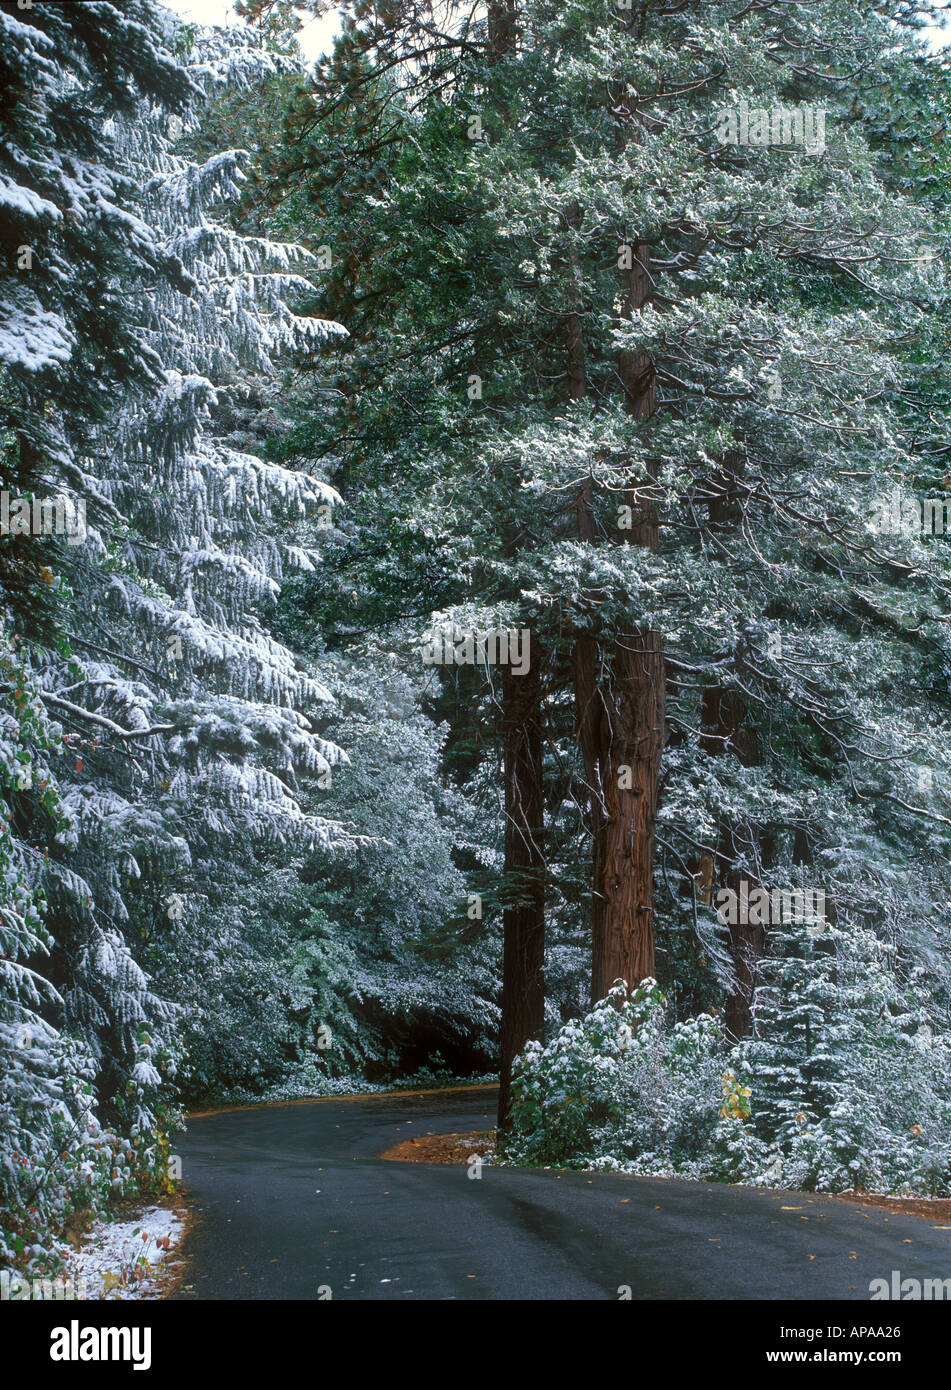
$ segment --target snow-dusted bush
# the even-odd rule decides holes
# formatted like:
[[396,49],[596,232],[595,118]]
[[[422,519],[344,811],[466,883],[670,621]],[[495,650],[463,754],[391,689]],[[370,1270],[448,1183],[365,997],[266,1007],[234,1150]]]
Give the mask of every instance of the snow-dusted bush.
[[657,983],[648,979],[630,994],[621,980],[586,1017],[566,1024],[549,1044],[529,1043],[515,1066],[511,1131],[506,1144],[507,1159],[520,1164],[597,1168],[828,1191],[865,1190],[951,1195],[951,1034],[934,1034],[883,960],[884,949],[865,933],[851,936],[828,927],[819,946],[806,930],[786,932],[766,970],[767,981],[758,994],[754,1035],[731,1047],[712,1013],[671,1024]]
[[568,1022],[548,1046],[530,1042],[517,1062],[513,1082],[512,1130],[506,1144],[507,1158],[520,1163],[621,1169],[638,1173],[685,1174],[724,1179],[745,1176],[751,1163],[762,1159],[761,1146],[747,1141],[744,1123],[748,1087],[737,1082],[727,1066],[716,1019],[708,1014],[670,1025],[665,1000],[655,981],[646,980],[630,994],[620,980],[583,1020]]

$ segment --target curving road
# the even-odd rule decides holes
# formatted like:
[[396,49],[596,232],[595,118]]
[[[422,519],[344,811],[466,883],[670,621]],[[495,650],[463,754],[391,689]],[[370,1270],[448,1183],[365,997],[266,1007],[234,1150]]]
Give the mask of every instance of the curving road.
[[490,1129],[494,1122],[495,1090],[479,1089],[271,1105],[193,1118],[177,1146],[194,1217],[182,1248],[189,1263],[173,1299],[313,1299],[398,1300],[617,1300],[624,1285],[634,1300],[719,1299],[869,1300],[869,1281],[899,1272],[922,1279],[951,1278],[951,1230],[936,1229],[935,1223],[812,1195],[606,1174],[483,1168],[481,1179],[470,1178],[465,1167],[388,1162],[377,1156],[389,1146],[416,1135]]

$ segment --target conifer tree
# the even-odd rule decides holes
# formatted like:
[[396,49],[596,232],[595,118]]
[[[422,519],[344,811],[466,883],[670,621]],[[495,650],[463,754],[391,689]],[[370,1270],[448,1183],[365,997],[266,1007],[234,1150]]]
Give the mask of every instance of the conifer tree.
[[[293,69],[293,59],[246,38],[196,38],[158,7],[144,1],[119,12],[109,4],[3,7],[2,50],[14,99],[5,111],[6,261],[0,291],[3,318],[4,490],[10,497],[56,501],[81,527],[13,527],[0,541],[4,571],[5,867],[13,908],[4,910],[3,1043],[17,1059],[9,1072],[11,1127],[2,1147],[14,1238],[6,1259],[73,1205],[97,1205],[116,1187],[130,1190],[150,1172],[162,1178],[179,1045],[176,1006],[153,992],[147,972],[153,940],[203,906],[220,906],[274,846],[324,846],[344,838],[330,822],[303,809],[301,788],[346,756],[315,727],[330,694],[267,629],[283,573],[320,562],[296,534],[306,514],[333,507],[337,494],[315,475],[266,462],[253,452],[277,361],[290,351],[312,354],[342,328],[291,308],[312,291],[303,249],[233,233],[213,212],[240,192],[242,154],[226,149],[199,164],[175,148],[190,135],[206,92]],[[126,1145],[130,1162],[110,1162],[113,1144]]]

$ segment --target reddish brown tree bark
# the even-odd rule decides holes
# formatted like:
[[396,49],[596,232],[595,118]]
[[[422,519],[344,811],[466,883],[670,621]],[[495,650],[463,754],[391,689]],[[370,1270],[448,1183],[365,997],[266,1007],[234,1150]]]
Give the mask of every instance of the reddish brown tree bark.
[[[602,952],[605,901],[602,884],[605,847],[606,798],[603,784],[604,708],[600,686],[601,648],[593,634],[579,630],[574,641],[572,656],[577,732],[588,791],[592,850],[591,934],[593,956]],[[583,400],[587,390],[584,350],[583,307],[579,285],[578,256],[572,251],[570,258],[570,294],[573,306],[567,317],[566,336],[568,392],[572,400]],[[596,538],[593,509],[593,480],[589,477],[579,487],[575,502],[577,535],[579,540],[594,545]],[[565,218],[570,230],[580,224],[580,209],[574,204]]]
[[[605,761],[610,765],[604,780],[607,806],[602,887],[605,899],[603,942],[595,944],[592,975],[592,997],[601,998],[616,978],[626,979],[630,988],[655,972],[653,907],[655,830],[665,714],[665,665],[660,635],[646,628],[620,634],[613,654],[613,688],[607,708]],[[636,419],[648,419],[656,410],[656,375],[648,353],[624,352],[621,359],[620,372],[627,411]],[[642,241],[633,244],[632,264],[625,272],[624,317],[631,319],[650,299],[649,246]],[[656,550],[659,536],[657,509],[652,494],[632,490],[626,500],[640,520],[631,527],[630,543]]]
[[490,62],[496,61],[507,53],[514,50],[517,36],[517,9],[515,0],[501,0],[501,3],[489,3],[487,13],[488,48],[487,55]]
[[[603,782],[603,762],[604,736],[602,730],[603,703],[599,682],[601,650],[595,636],[582,631],[575,636],[572,656],[577,732],[588,792],[590,826],[592,838],[592,888],[590,905],[592,952],[594,958],[603,950],[605,902],[602,884],[605,847],[605,821],[607,808]],[[576,500],[577,535],[580,540],[594,544],[595,538],[592,499],[593,482],[589,479],[580,487]]]
[[[592,634],[578,633],[572,652],[578,735],[589,793],[592,840],[592,1003],[605,996],[615,979],[622,978],[632,987],[654,972],[653,867],[660,760],[664,733],[665,697],[664,657],[658,634],[647,630],[622,632],[606,652]],[[647,419],[656,409],[655,373],[649,354],[624,352],[619,368],[627,410],[637,419]],[[571,282],[573,306],[567,317],[567,382],[571,399],[582,399],[586,390],[582,313],[576,263],[573,259]],[[649,301],[649,247],[637,242],[630,267],[625,272],[624,316],[630,318]],[[637,520],[630,533],[631,543],[656,548],[658,541],[657,507],[648,492],[633,490],[626,498]],[[578,539],[595,543],[591,479],[580,486],[576,501]],[[581,220],[577,208],[568,217],[569,227]]]
[[[601,761],[605,805],[600,887],[604,906],[600,934],[593,936],[592,967],[592,1000],[603,997],[616,978],[624,978],[631,988],[655,972],[653,900],[653,871],[658,790],[665,717],[665,665],[660,635],[646,628],[621,632],[612,650],[611,682],[602,699]],[[656,408],[656,376],[648,353],[623,352],[619,371],[627,410],[636,419],[648,419]],[[631,319],[650,299],[649,248],[643,241],[632,244],[631,266],[625,269],[624,317]],[[629,536],[631,544],[657,549],[659,530],[656,504],[650,489],[632,489],[625,498],[635,518]]]
[[[528,1040],[542,1040],[544,1025],[545,873],[542,847],[544,812],[542,768],[542,714],[541,653],[533,636],[528,672],[518,677],[505,667],[502,682],[502,719],[504,746],[505,861],[503,899],[503,968],[500,1041],[500,1082],[497,1123],[499,1136],[504,1136],[510,1126],[512,1062]],[[516,46],[517,12],[515,0],[489,3],[487,61],[493,65]]]
[[504,1135],[509,1125],[512,1062],[529,1039],[542,1039],[544,1023],[544,993],[545,899],[544,892],[542,743],[540,653],[536,643],[532,644],[530,669],[522,676],[514,675],[505,667],[502,686],[504,737],[505,814],[505,874],[503,922],[503,966],[500,1087],[498,1107],[498,1131]]

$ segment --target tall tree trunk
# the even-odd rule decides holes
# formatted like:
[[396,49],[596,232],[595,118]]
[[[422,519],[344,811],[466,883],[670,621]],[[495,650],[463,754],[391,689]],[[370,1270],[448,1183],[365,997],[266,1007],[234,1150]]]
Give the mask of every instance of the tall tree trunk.
[[[578,743],[582,756],[589,801],[589,820],[592,838],[592,888],[590,905],[592,957],[597,959],[603,952],[605,915],[605,898],[603,890],[603,868],[605,860],[606,801],[603,777],[602,755],[604,744],[602,729],[604,709],[599,679],[601,659],[600,645],[592,634],[579,632],[575,638],[572,657]],[[595,540],[594,518],[591,505],[593,484],[589,478],[580,488],[576,500],[577,532],[579,540],[593,544]]]
[[487,14],[487,32],[488,36],[487,55],[489,62],[494,62],[506,54],[514,50],[517,34],[517,8],[515,0],[496,0],[488,5]]
[[[541,652],[533,638],[529,671],[518,677],[507,666],[502,671],[502,724],[504,733],[505,847],[503,929],[503,972],[501,1006],[500,1077],[497,1124],[499,1136],[504,1137],[510,1125],[512,1063],[527,1041],[544,1037],[544,1005],[545,885],[542,847],[544,808],[542,771]],[[517,33],[516,0],[488,4],[487,62],[492,65],[515,48]]]
[[[589,793],[592,839],[591,1002],[603,998],[616,978],[623,978],[631,988],[654,973],[653,867],[660,760],[664,734],[665,692],[664,658],[659,635],[648,631],[622,632],[610,649],[610,662],[602,660],[600,643],[588,633],[578,634],[572,653],[578,735]],[[656,406],[655,371],[648,353],[624,352],[619,366],[627,410],[637,419],[649,418]],[[582,399],[586,390],[582,312],[577,261],[572,257],[571,292],[574,304],[567,317],[567,382],[571,399]],[[637,242],[631,266],[625,273],[624,317],[630,318],[647,303],[650,294],[649,247]],[[631,532],[632,543],[655,549],[659,540],[656,505],[633,491],[627,500],[641,519]],[[578,540],[595,543],[591,479],[586,480],[576,498]],[[574,206],[566,216],[570,228],[580,223],[580,210]]]
[[529,1039],[542,1039],[544,1023],[544,896],[542,747],[540,653],[533,642],[530,668],[523,676],[514,675],[505,667],[502,686],[504,735],[505,818],[505,887],[500,1086],[497,1127],[503,1136],[509,1126],[512,1061]]
[[[603,782],[604,717],[605,711],[600,687],[601,649],[595,636],[582,631],[575,638],[572,655],[577,731],[588,791],[592,851],[591,936],[593,958],[603,953],[605,910],[603,886],[605,855],[606,800]],[[583,400],[587,390],[583,330],[583,306],[579,283],[580,273],[577,255],[572,249],[570,256],[570,293],[573,306],[567,317],[567,381],[571,400]],[[593,509],[593,481],[590,477],[581,484],[575,496],[577,539],[593,546],[596,539]],[[568,211],[565,219],[570,230],[580,226],[581,213],[576,203]]]
[[[653,868],[659,780],[665,721],[665,664],[660,635],[646,628],[619,633],[612,655],[612,684],[603,697],[601,764],[605,801],[604,848],[600,886],[604,902],[602,938],[592,940],[592,1001],[603,997],[616,978],[624,978],[631,989],[654,972]],[[621,357],[620,372],[627,411],[637,419],[649,419],[656,407],[656,376],[649,354],[626,352]],[[645,242],[635,242],[631,267],[625,271],[624,317],[631,319],[650,299],[649,248]],[[632,489],[626,500],[639,519],[630,532],[631,544],[657,549],[659,530],[656,505],[652,496]]]

